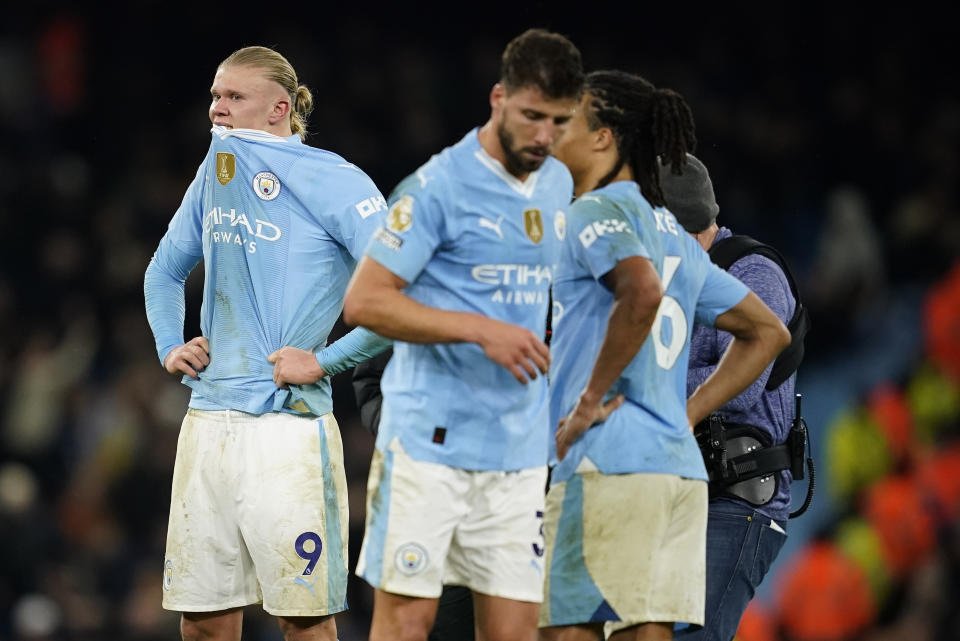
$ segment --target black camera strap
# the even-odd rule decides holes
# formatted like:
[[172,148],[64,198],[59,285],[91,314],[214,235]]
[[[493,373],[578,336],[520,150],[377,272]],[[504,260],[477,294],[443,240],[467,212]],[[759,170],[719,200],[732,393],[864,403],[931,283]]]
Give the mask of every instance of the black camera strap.
[[[795,399],[796,405],[796,414],[786,443],[772,446],[769,434],[755,426],[725,422],[719,414],[713,414],[697,426],[695,433],[708,472],[710,497],[729,494],[759,506],[773,498],[774,490],[769,488],[764,498],[755,498],[761,493],[756,485],[744,486],[739,484],[759,478],[761,484],[766,477],[789,469],[793,480],[803,480],[806,471],[810,478],[805,499],[801,507],[789,515],[791,519],[804,513],[812,501],[815,485],[815,474],[809,432],[801,413],[801,395],[797,394]],[[747,451],[730,457],[727,444],[739,441],[741,452],[744,437],[750,445]]]
[[724,482],[730,484],[782,471],[791,467],[791,454],[788,445],[780,445],[768,447],[727,459],[727,470],[724,476]]
[[713,244],[708,253],[712,262],[722,269],[727,270],[734,262],[748,255],[757,254],[765,257],[777,264],[785,275],[795,302],[794,314],[787,324],[791,337],[791,342],[775,361],[766,385],[766,390],[772,390],[778,387],[784,382],[799,368],[804,356],[804,338],[810,328],[809,314],[801,301],[799,290],[785,259],[775,248],[745,235],[734,235]]

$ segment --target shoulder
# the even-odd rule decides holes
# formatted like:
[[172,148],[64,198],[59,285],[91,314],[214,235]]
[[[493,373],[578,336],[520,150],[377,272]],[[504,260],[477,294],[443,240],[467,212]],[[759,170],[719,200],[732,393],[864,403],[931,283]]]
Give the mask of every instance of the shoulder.
[[332,174],[347,180],[369,180],[367,174],[356,165],[334,152],[304,144],[294,144],[294,147],[299,147],[308,162]]
[[380,193],[374,182],[362,169],[335,153],[330,151],[305,145],[294,145],[300,148],[302,155],[296,165],[300,177],[307,177],[314,182],[322,181],[324,192],[334,196],[349,197],[365,197]]
[[570,211],[571,217],[587,220],[592,220],[605,214],[621,215],[623,211],[619,204],[605,192],[601,190],[595,190],[586,193],[577,198],[570,206]]
[[783,270],[777,262],[765,256],[759,254],[753,253],[744,256],[733,262],[730,267],[729,271],[734,274],[757,270],[770,272],[772,274],[783,274]]
[[389,195],[388,202],[393,203],[403,197],[424,201],[436,198],[442,198],[449,190],[450,166],[450,159],[445,154],[449,149],[434,156],[399,182]]
[[775,260],[760,254],[752,253],[741,257],[730,265],[728,272],[747,284],[755,291],[759,289],[778,289],[789,290],[789,283],[782,267]]
[[786,323],[788,319],[786,314],[792,309],[794,298],[789,282],[784,271],[777,262],[765,256],[754,254],[750,254],[739,259],[730,266],[729,274],[744,284],[761,298]]

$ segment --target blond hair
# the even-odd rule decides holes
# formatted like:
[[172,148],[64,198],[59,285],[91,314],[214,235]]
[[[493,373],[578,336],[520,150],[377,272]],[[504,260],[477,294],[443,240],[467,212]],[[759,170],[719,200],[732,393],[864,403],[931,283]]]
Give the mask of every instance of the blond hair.
[[307,118],[313,107],[313,99],[310,90],[304,85],[298,83],[296,72],[284,56],[270,48],[259,46],[250,46],[235,51],[220,64],[219,68],[230,66],[246,66],[258,68],[265,72],[265,77],[280,85],[291,98],[291,106],[290,115],[292,132],[305,139],[307,132]]

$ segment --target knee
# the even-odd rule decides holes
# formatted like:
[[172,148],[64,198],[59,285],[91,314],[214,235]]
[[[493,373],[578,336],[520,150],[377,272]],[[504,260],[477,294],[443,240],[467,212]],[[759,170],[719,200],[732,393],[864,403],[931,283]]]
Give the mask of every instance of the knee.
[[219,628],[207,621],[190,618],[186,615],[182,615],[180,626],[181,637],[183,641],[213,641],[223,638],[219,633]]
[[207,613],[182,613],[180,625],[181,636],[184,641],[234,641],[240,639],[240,629],[242,618],[242,610],[236,609],[227,611]]
[[427,641],[432,626],[429,621],[421,619],[404,619],[393,622],[389,629],[384,629],[385,626],[376,626],[371,629],[370,636],[370,641]]
[[180,630],[182,641],[201,641],[208,638],[204,633],[203,629],[197,622],[182,616],[180,623]]
[[278,624],[283,635],[284,641],[337,641],[337,630],[334,617],[331,615],[319,617],[278,617]]

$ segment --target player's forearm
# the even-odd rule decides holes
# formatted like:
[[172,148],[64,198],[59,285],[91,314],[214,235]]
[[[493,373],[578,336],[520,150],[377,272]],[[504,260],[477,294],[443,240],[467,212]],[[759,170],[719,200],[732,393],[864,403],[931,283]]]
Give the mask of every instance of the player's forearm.
[[759,327],[755,335],[738,337],[731,342],[714,371],[694,392],[688,400],[687,407],[688,419],[694,425],[747,389],[751,384],[755,384],[773,360],[789,343],[789,333],[781,326],[772,325]]
[[393,340],[383,337],[363,327],[358,327],[328,346],[316,353],[316,357],[319,364],[328,375],[334,375],[351,368],[360,363],[381,353],[392,346]]
[[355,288],[348,293],[343,311],[344,319],[348,324],[362,326],[384,337],[408,342],[423,343],[479,342],[482,332],[483,317],[475,314],[442,310],[424,305],[412,299],[401,290],[387,286],[374,288]]
[[655,318],[659,297],[647,300],[631,299],[615,301],[609,320],[606,333],[588,383],[583,393],[584,401],[592,403],[599,403],[633,359],[642,346],[648,335]]

